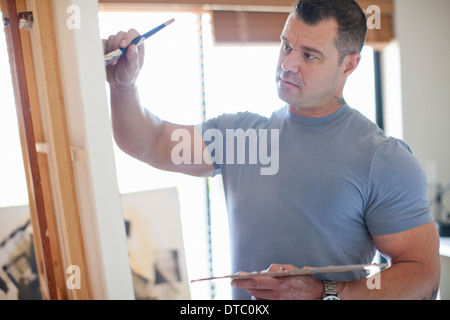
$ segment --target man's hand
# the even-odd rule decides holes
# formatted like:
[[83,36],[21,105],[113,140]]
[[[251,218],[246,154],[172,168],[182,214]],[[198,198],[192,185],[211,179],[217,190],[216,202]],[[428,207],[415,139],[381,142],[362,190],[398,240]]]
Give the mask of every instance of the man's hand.
[[[322,282],[311,276],[292,276],[294,277],[266,278],[257,278],[246,280],[233,280],[231,284],[232,286],[246,290],[250,294],[257,300],[317,300],[321,298],[324,291],[324,286]],[[291,265],[272,264],[268,270],[269,272],[285,270],[299,269]]]
[[[125,56],[121,56],[120,58],[113,61],[107,68],[107,80],[111,86],[121,86],[128,87],[133,85],[137,79],[144,62],[145,51],[144,44],[143,44],[138,47],[135,44],[129,47]],[[120,32],[116,35],[111,35],[107,40],[103,40],[104,50],[105,54],[109,53],[118,49],[127,47],[139,34],[136,30],[132,29],[126,33],[124,32]]]

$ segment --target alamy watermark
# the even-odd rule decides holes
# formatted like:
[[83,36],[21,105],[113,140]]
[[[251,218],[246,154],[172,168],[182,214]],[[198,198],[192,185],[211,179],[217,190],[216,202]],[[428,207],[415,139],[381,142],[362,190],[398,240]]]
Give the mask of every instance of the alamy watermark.
[[[172,132],[171,140],[180,142],[174,146],[171,152],[171,159],[174,165],[189,164],[206,164],[210,165],[214,163],[219,165],[224,164],[231,165],[235,164],[260,165],[260,175],[274,175],[278,173],[279,167],[279,129],[249,129],[245,131],[242,129],[226,129],[224,134],[219,129],[208,129],[203,132],[203,136],[199,138],[200,133],[194,129],[194,137],[191,137],[191,133],[186,129],[177,129]],[[210,145],[203,150],[202,139]]]
[[66,281],[66,285],[69,290],[80,290],[81,288],[81,270],[79,266],[77,265],[71,265],[66,269],[66,273],[70,276],[68,276]]
[[379,6],[375,5],[369,5],[366,11],[367,14],[373,14],[367,18],[367,27],[372,30],[375,29],[381,29],[381,9]]
[[367,288],[370,290],[380,290],[381,288],[381,272],[377,272],[377,273],[367,278],[366,283]]
[[66,12],[69,16],[66,21],[66,25],[69,30],[81,29],[81,8],[77,5],[71,5],[67,8]]

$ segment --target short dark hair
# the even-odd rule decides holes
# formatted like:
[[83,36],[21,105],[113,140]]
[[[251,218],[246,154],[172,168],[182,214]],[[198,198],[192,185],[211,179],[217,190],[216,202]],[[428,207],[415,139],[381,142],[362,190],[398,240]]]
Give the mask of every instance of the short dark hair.
[[364,46],[367,33],[367,19],[364,12],[358,3],[354,0],[298,0],[294,7],[293,11],[299,19],[310,25],[315,25],[325,20],[332,18],[336,19],[338,26],[338,34],[335,39],[334,43],[339,53],[339,60],[341,64],[344,58],[348,55],[360,53]]

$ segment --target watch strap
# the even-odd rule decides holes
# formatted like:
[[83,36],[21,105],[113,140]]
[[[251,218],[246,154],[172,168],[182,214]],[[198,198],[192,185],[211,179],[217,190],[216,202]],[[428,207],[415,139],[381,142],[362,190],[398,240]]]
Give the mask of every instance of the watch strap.
[[329,296],[334,296],[338,298],[339,298],[339,294],[338,294],[335,281],[329,280],[325,280],[321,282],[323,282],[324,286],[325,289],[323,294],[323,298],[325,298]]

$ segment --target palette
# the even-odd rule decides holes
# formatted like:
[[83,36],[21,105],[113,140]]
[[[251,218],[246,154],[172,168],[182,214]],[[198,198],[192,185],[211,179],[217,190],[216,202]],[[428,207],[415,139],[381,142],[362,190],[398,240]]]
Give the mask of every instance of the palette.
[[247,273],[245,272],[240,272],[235,274],[231,274],[223,276],[206,278],[193,280],[191,282],[209,281],[213,280],[222,279],[233,279],[246,280],[254,278],[268,277],[275,278],[284,277],[301,276],[321,274],[335,273],[355,271],[379,271],[388,267],[389,267],[389,264],[361,264],[357,265],[328,266],[324,267],[304,267],[300,269],[284,270],[275,271],[271,271],[263,270],[265,271]]

